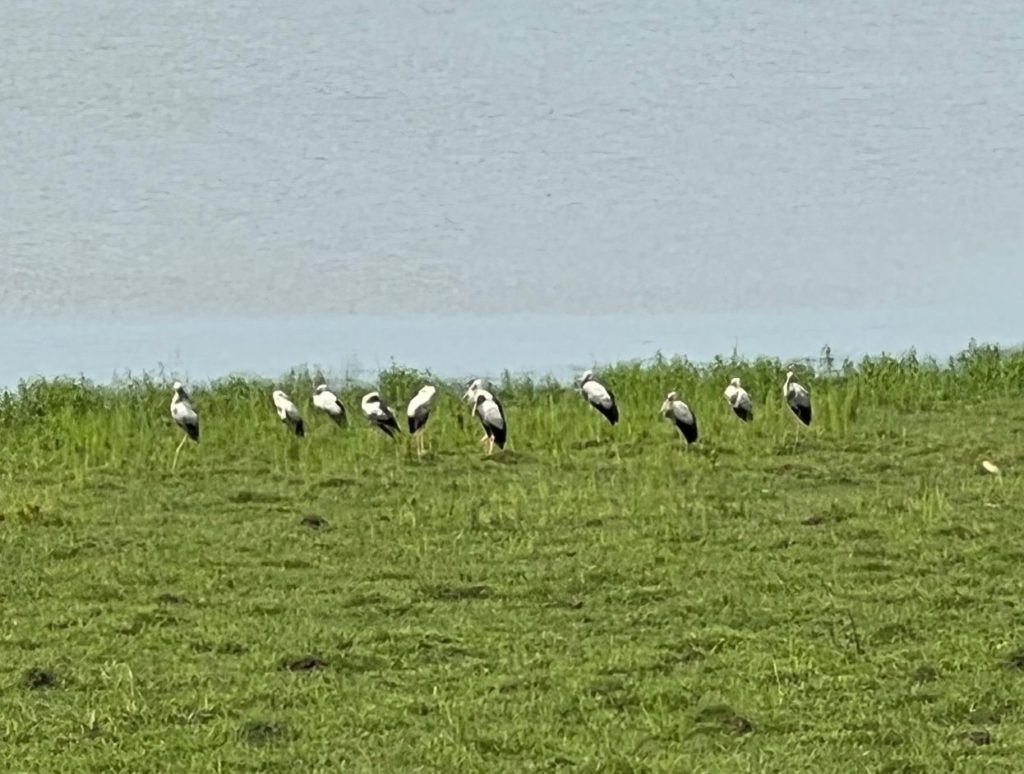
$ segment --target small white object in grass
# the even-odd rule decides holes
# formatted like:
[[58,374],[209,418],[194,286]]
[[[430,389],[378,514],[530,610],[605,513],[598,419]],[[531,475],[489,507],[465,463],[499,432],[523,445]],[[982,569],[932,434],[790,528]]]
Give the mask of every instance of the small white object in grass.
[[981,467],[988,473],[995,475],[999,475],[1001,471],[999,467],[989,460],[985,460],[981,462]]

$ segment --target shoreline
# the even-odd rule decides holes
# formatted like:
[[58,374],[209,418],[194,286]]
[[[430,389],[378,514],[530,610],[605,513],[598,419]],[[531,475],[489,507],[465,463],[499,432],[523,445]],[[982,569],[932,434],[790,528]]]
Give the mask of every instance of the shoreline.
[[188,384],[192,389],[207,390],[234,384],[262,385],[318,383],[325,382],[347,389],[378,384],[397,378],[428,380],[444,386],[457,386],[482,377],[493,385],[501,383],[509,387],[524,383],[554,387],[569,387],[583,370],[590,368],[605,373],[629,371],[651,372],[660,369],[683,369],[701,379],[730,370],[784,373],[790,365],[816,379],[856,374],[869,365],[894,364],[901,367],[913,364],[925,371],[947,372],[962,364],[978,358],[995,358],[1001,361],[1024,357],[1024,348],[972,341],[954,353],[943,357],[920,353],[912,347],[898,353],[881,352],[857,358],[839,357],[826,346],[815,356],[787,359],[766,355],[748,357],[733,353],[701,361],[689,359],[684,355],[656,352],[646,357],[562,367],[557,374],[505,369],[450,376],[396,362],[374,371],[365,369],[355,372],[333,373],[311,364],[296,364],[276,376],[254,373],[228,373],[208,379],[189,380],[184,373],[163,367],[115,376],[109,381],[93,380],[83,374],[64,374],[27,377],[11,385],[0,385],[0,395],[17,393],[24,386],[64,384],[73,384],[91,389],[112,390],[142,386],[164,389],[178,379]]
[[914,347],[920,356],[948,357],[962,350],[972,338],[1012,347],[1020,343],[1005,332],[1020,329],[1000,308],[977,311],[953,308],[765,311],[754,313],[577,316],[568,314],[484,316],[471,315],[382,317],[350,315],[255,319],[236,317],[208,317],[141,320],[57,320],[25,318],[6,322],[7,335],[0,340],[0,389],[31,377],[83,376],[96,383],[108,383],[125,374],[166,372],[193,383],[240,373],[250,378],[274,377],[298,366],[366,379],[396,363],[456,379],[507,371],[539,378],[549,375],[563,379],[596,364],[649,359],[659,352],[705,363],[734,352],[749,358],[762,353],[784,360],[815,360],[827,344],[838,360],[888,353],[902,354]]

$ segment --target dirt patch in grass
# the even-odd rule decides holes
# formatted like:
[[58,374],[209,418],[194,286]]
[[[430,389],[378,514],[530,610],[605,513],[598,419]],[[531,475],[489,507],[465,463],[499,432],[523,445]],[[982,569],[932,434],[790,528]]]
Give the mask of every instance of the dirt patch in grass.
[[909,627],[903,624],[897,623],[884,625],[871,634],[870,639],[871,643],[877,645],[886,645],[908,641],[912,642],[917,640],[916,633]]
[[706,657],[708,652],[694,643],[685,643],[677,648],[666,649],[660,657],[652,664],[651,669],[657,673],[666,674],[673,672],[677,669],[699,661]]
[[444,601],[453,601],[489,598],[493,596],[493,588],[484,584],[473,584],[462,586],[441,585],[426,590],[426,595],[432,598]]
[[308,514],[301,517],[300,522],[301,525],[311,529],[317,530],[325,528],[327,526],[327,522],[325,518],[316,514]]
[[40,690],[58,687],[59,681],[55,673],[50,670],[39,668],[31,668],[24,675],[22,681],[25,687],[31,690]]
[[316,485],[321,488],[341,488],[351,486],[358,484],[358,481],[352,478],[338,477],[334,477],[323,480]]
[[247,490],[243,490],[226,498],[231,502],[237,504],[272,504],[281,502],[285,499],[277,494]]
[[519,459],[515,453],[508,450],[499,451],[496,449],[494,454],[484,457],[483,460],[486,463],[502,465],[515,465],[519,464]]
[[273,744],[285,739],[288,734],[287,725],[277,721],[251,721],[242,726],[239,733],[242,740],[250,744],[259,746]]
[[959,740],[967,744],[978,746],[985,746],[993,744],[993,738],[990,732],[985,729],[971,729],[957,734]]
[[939,679],[939,673],[935,668],[929,665],[921,665],[911,675],[912,681],[917,684],[923,684],[933,682]]
[[992,725],[996,725],[1000,723],[1006,715],[1013,711],[1014,707],[1010,702],[1003,702],[992,705],[977,708],[968,713],[967,720],[970,724],[977,726]]
[[606,708],[621,711],[634,707],[639,704],[639,700],[631,687],[621,678],[610,676],[603,676],[596,679],[585,687],[585,693]]
[[745,735],[755,732],[755,727],[753,722],[744,716],[736,712],[726,704],[715,704],[704,707],[697,712],[694,719],[698,727],[704,730],[715,730],[725,733],[736,735]]
[[326,661],[314,655],[309,655],[294,659],[283,659],[280,668],[290,671],[314,671],[326,668],[328,665]]
[[1024,649],[1019,649],[1008,656],[1006,660],[1007,667],[1011,669],[1024,671]]
[[189,600],[185,597],[170,593],[165,593],[158,596],[156,600],[158,604],[174,605],[175,604],[188,604]]

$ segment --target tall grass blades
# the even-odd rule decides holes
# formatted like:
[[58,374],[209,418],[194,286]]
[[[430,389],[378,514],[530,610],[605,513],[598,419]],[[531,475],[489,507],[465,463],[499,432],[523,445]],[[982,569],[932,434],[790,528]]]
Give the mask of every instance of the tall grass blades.
[[[1024,516],[1021,494],[1024,354],[976,345],[943,364],[911,354],[837,363],[831,351],[808,363],[731,357],[705,364],[659,355],[649,361],[594,365],[598,377],[616,394],[622,422],[611,428],[569,384],[509,374],[490,375],[509,421],[509,448],[488,458],[477,443],[482,430],[462,397],[465,386],[393,364],[370,383],[299,368],[275,380],[230,377],[189,387],[202,424],[201,441],[184,446],[174,473],[170,463],[182,433],[169,418],[170,375],[130,376],[104,387],[73,379],[27,382],[0,396],[0,568],[4,608],[0,669],[5,698],[0,756],[12,771],[291,771],[490,771],[581,770],[719,771],[1016,770],[1024,744],[1023,643],[1018,627]],[[406,432],[393,441],[361,420],[361,394],[377,388],[397,412],[425,381],[439,388],[421,457]],[[696,412],[702,439],[689,447],[657,412],[672,389]],[[815,420],[805,428],[785,405],[781,386],[790,368],[813,396]],[[351,421],[341,428],[311,407],[312,388],[325,380],[343,398]],[[298,440],[277,418],[269,395],[285,388],[307,419],[307,435]],[[753,423],[737,420],[721,393],[732,376],[741,376],[755,403]]]

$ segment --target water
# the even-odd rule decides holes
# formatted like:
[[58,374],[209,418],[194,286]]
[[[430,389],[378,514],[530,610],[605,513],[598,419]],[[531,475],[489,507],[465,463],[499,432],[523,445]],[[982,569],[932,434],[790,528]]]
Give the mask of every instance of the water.
[[240,371],[272,375],[302,362],[344,371],[373,370],[394,360],[454,375],[514,370],[553,371],[662,350],[702,359],[718,353],[813,355],[826,343],[841,355],[916,347],[941,356],[979,339],[1017,345],[1024,320],[1017,289],[1024,280],[1024,69],[1024,17],[1010,1],[963,3],[923,0],[912,7],[848,0],[827,4],[738,2],[474,3],[439,0],[385,3],[179,0],[155,6],[108,1],[60,6],[14,0],[0,6],[0,148],[6,171],[0,178],[0,385],[34,374],[81,373],[97,379],[159,365],[195,380]]

